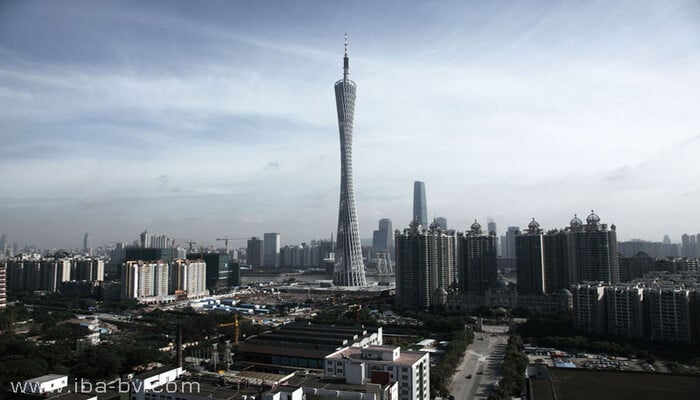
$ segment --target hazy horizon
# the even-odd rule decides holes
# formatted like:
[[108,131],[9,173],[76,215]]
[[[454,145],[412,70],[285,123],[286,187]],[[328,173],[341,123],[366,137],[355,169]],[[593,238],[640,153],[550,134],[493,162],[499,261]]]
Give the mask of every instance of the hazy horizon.
[[692,211],[700,201],[700,183],[695,181],[700,143],[700,2],[686,1],[572,3],[529,1],[495,4],[479,2],[364,1],[343,3],[316,1],[285,2],[85,1],[6,1],[0,3],[0,113],[0,161],[4,189],[0,195],[0,233],[7,233],[7,242],[49,248],[82,247],[83,232],[89,232],[93,248],[109,241],[134,241],[141,231],[217,245],[216,237],[262,236],[264,232],[280,232],[283,245],[336,236],[340,175],[339,144],[333,85],[342,75],[343,35],[349,33],[350,76],[357,84],[353,167],[361,238],[371,238],[380,218],[391,218],[394,229],[403,229],[411,219],[414,180],[425,181],[429,217],[445,216],[451,229],[466,230],[475,218],[485,227],[489,215],[497,222],[500,235],[510,225],[525,227],[534,216],[544,229],[565,227],[576,212],[583,220],[593,208],[604,223],[617,225],[618,240],[637,238],[660,242],[666,233],[677,244],[682,234],[700,232],[700,213]]

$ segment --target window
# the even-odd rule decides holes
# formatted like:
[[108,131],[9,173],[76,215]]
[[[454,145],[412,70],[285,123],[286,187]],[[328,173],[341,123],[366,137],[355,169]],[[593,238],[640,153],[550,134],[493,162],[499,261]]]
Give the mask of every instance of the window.
[[407,372],[408,370],[408,368],[406,367],[402,367],[402,372]]

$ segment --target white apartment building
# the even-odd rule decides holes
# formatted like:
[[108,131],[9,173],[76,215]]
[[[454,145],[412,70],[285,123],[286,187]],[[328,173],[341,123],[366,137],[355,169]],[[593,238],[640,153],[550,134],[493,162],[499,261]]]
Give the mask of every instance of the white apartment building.
[[122,299],[136,299],[142,302],[158,302],[174,300],[174,296],[169,296],[169,265],[163,261],[152,262],[134,261],[128,261],[124,266],[122,274]]
[[607,333],[614,336],[630,337],[641,338],[645,336],[644,310],[644,303],[645,289],[640,285],[627,284],[629,285],[623,285],[609,286],[605,288],[605,297],[607,320]]
[[398,382],[398,400],[429,400],[430,392],[429,382],[430,366],[428,353],[411,351],[401,352],[400,347],[386,346],[369,346],[364,348],[348,347],[337,351],[326,357],[325,376],[345,378],[347,383],[361,385],[374,382]]
[[602,282],[585,282],[571,286],[573,309],[573,324],[575,329],[581,331],[594,334],[605,334],[605,303],[604,301],[605,287]]
[[692,341],[691,328],[691,313],[690,300],[692,291],[684,288],[668,286],[660,286],[647,289],[646,293],[649,306],[649,319],[651,338],[653,340],[662,340],[684,342],[688,343]]

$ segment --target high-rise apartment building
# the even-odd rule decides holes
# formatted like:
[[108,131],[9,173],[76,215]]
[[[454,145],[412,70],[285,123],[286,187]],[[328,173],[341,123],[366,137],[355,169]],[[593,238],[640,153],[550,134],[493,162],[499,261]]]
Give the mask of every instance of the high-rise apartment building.
[[85,258],[83,259],[79,259],[73,260],[71,267],[71,280],[76,281],[104,281],[104,260],[95,258]]
[[164,300],[169,293],[170,280],[169,277],[169,265],[161,261],[154,262],[132,261],[127,261],[122,270],[122,299],[136,299],[140,301],[151,301],[156,302]]
[[688,288],[666,286],[665,288],[660,286],[647,289],[645,293],[647,299],[649,310],[649,319],[650,335],[652,340],[684,342],[688,343],[693,340],[691,328],[694,316],[691,316],[691,297],[692,293]]
[[550,277],[546,274],[544,250],[544,236],[539,224],[534,218],[529,224],[526,232],[516,235],[515,239],[516,255],[516,266],[517,288],[518,294],[543,294],[551,292],[551,286],[548,281]]
[[253,237],[247,241],[247,245],[246,256],[247,264],[254,268],[258,268],[263,265],[264,253],[264,242],[258,237]]
[[600,281],[614,284],[619,282],[619,262],[617,248],[616,228],[613,224],[609,230],[606,224],[601,224],[599,216],[592,211],[586,220],[585,226],[578,218],[572,220],[570,236],[573,254],[569,261],[576,272],[577,282],[592,281]]
[[684,234],[683,233],[681,242],[682,246],[681,250],[683,255],[681,256],[690,258],[699,257],[700,253],[698,250],[698,244],[699,242],[698,237],[700,235]]
[[447,291],[454,283],[455,256],[454,251],[454,236],[444,233],[439,225],[434,222],[428,229],[424,229],[418,220],[414,220],[404,232],[396,235],[396,304],[398,308],[413,310],[427,310],[435,306],[443,305],[446,300]]
[[458,239],[460,251],[459,282],[460,290],[464,292],[476,291],[481,292],[496,286],[497,277],[497,241],[494,233],[484,233],[479,223],[476,221],[471,225],[471,230],[459,235]]
[[545,276],[547,276],[545,288],[547,293],[553,293],[562,289],[567,289],[570,285],[576,283],[575,273],[569,270],[570,264],[569,259],[570,251],[568,231],[554,229],[549,231],[543,236],[544,254],[544,264]]
[[609,335],[616,336],[638,338],[646,337],[644,315],[644,293],[645,289],[640,285],[616,285],[605,287],[605,297],[607,324],[607,332]]
[[571,286],[573,310],[573,325],[576,330],[588,333],[601,335],[605,333],[606,328],[605,307],[605,301],[604,296],[605,286],[599,282],[585,282]]
[[6,308],[7,288],[7,273],[6,275],[7,268],[4,263],[0,262],[0,309]]
[[343,78],[335,83],[334,87],[339,127],[341,163],[341,172],[340,195],[336,253],[333,283],[338,286],[367,286],[361,246],[355,199],[352,166],[352,148],[354,113],[356,94],[356,84],[349,77],[349,59],[347,51],[347,37],[346,35]]
[[185,260],[179,259],[174,260],[170,268],[169,285],[169,293],[177,295],[183,295],[189,298],[203,297],[208,295],[206,273],[207,266],[203,260]]
[[266,267],[279,267],[280,245],[280,233],[264,233],[263,239],[264,241],[264,260],[263,265]]
[[428,226],[428,218],[426,198],[425,187],[425,183],[421,181],[414,181],[413,206],[413,214],[412,219],[417,219],[424,228]]

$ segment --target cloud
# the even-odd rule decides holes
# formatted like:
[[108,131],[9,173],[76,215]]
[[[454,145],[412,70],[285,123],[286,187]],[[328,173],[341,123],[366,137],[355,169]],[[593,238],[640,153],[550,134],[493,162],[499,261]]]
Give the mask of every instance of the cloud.
[[[333,84],[341,75],[342,33],[351,33],[351,78],[358,84],[353,146],[354,177],[363,237],[370,235],[378,217],[391,217],[397,229],[410,219],[412,180],[427,181],[429,208],[437,209],[456,226],[466,227],[475,216],[495,215],[500,225],[527,222],[534,214],[542,224],[562,225],[577,210],[593,207],[618,218],[621,236],[627,228],[638,236],[655,234],[658,228],[636,222],[634,215],[656,215],[679,233],[683,226],[700,222],[692,215],[669,215],[690,205],[674,193],[685,193],[697,167],[692,149],[698,138],[700,93],[691,89],[700,86],[697,8],[692,3],[618,4],[607,8],[596,4],[550,4],[535,1],[502,6],[457,2],[445,6],[415,1],[412,5],[367,2],[347,10],[325,2],[297,4],[213,4],[203,9],[181,1],[136,8],[127,3],[71,7],[23,3],[0,13],[0,160],[5,188],[0,198],[5,208],[27,201],[47,215],[58,212],[95,222],[115,239],[135,229],[127,224],[153,223],[155,229],[182,229],[171,216],[204,235],[241,224],[244,231],[285,231],[299,242],[335,229],[339,175],[339,147]],[[9,228],[32,235],[19,221],[35,217],[23,210]],[[118,217],[119,223],[92,214],[86,219],[83,208]],[[65,223],[65,230],[85,228]]]

